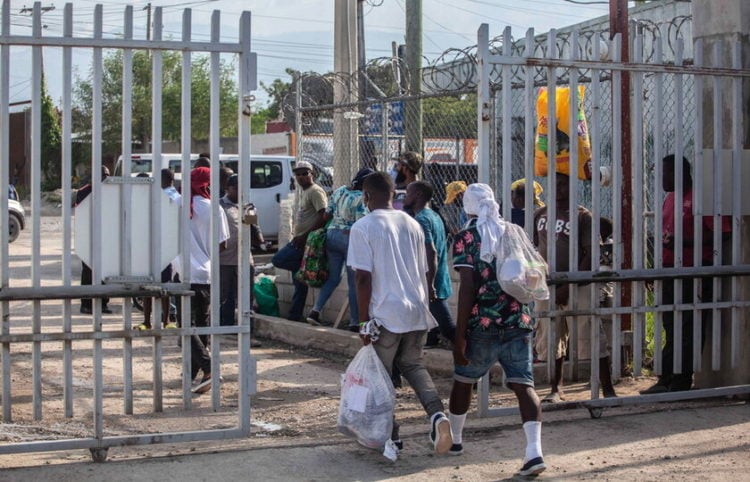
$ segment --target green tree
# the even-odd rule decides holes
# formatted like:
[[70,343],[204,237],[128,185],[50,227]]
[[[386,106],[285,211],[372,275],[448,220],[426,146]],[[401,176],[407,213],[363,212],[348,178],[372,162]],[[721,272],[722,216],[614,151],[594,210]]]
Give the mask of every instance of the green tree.
[[[122,115],[122,68],[123,54],[121,50],[114,50],[103,58],[102,97],[102,153],[105,158],[116,157],[121,153]],[[132,136],[135,147],[145,150],[151,150],[152,115],[152,70],[151,55],[145,51],[138,51],[133,54],[132,111]],[[162,140],[180,142],[181,136],[182,56],[180,52],[166,51],[162,55],[163,74],[162,83]],[[210,134],[210,57],[202,55],[192,58],[191,93],[191,126],[193,140],[207,140]],[[220,136],[233,136],[237,135],[237,117],[238,96],[234,73],[234,65],[222,60],[220,76]],[[92,72],[87,78],[78,78],[74,87],[75,104],[73,114],[73,131],[84,137],[91,134],[92,116]]]
[[47,91],[46,82],[42,81],[41,104],[41,168],[42,172],[41,187],[42,191],[50,191],[61,187],[61,133],[60,116],[52,101]]
[[459,96],[450,96],[427,98],[423,100],[423,113],[424,137],[476,138],[477,132],[476,110],[477,106],[476,93]]

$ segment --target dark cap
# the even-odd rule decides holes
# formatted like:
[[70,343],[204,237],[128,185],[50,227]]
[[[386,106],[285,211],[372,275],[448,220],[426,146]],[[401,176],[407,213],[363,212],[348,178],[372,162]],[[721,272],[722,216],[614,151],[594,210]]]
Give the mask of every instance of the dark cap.
[[375,172],[373,169],[368,168],[364,168],[359,170],[353,179],[352,178],[351,186],[353,190],[361,190],[365,178]]
[[407,151],[400,156],[398,160],[399,163],[403,164],[416,174],[419,174],[422,168],[423,162],[422,156],[418,153],[413,151]]

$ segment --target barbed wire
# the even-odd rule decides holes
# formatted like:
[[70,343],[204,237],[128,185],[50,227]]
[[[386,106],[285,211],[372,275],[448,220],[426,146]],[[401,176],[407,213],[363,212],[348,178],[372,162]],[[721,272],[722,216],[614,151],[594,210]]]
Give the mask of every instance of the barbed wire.
[[[342,98],[349,98],[366,91],[365,99],[389,98],[421,94],[409,91],[410,80],[413,75],[402,58],[381,57],[370,60],[366,66],[352,74],[342,73],[328,73],[324,74],[309,72],[302,74],[303,108],[318,105],[330,106],[333,102],[334,85],[342,94]],[[422,93],[450,93],[477,88],[477,45],[472,45],[464,48],[449,48],[433,60],[423,58],[422,79]],[[693,53],[685,39],[690,39],[692,30],[692,15],[683,15],[664,21],[654,21],[646,19],[636,19],[631,22],[632,39],[640,35],[644,62],[655,62],[657,45],[662,44],[663,62],[672,62],[680,39],[687,48],[684,56],[688,59]],[[556,33],[553,46],[555,58],[571,58],[573,52],[579,60],[594,60],[595,43],[599,43],[600,57],[611,56],[609,30],[605,25],[598,29],[589,29],[581,31],[565,30]],[[534,36],[531,55],[527,53],[524,39],[512,39],[510,55],[540,58],[550,57],[548,34]],[[511,66],[511,86],[519,88],[525,84],[526,66]],[[502,87],[502,66],[494,63],[490,75],[490,86],[494,91]],[[286,118],[294,112],[294,88],[283,102],[282,110]],[[490,39],[489,47],[491,54],[503,52],[504,37],[500,35]],[[547,68],[533,67],[533,79],[536,86],[546,83]],[[574,69],[579,81],[589,82],[593,73],[587,69]],[[558,83],[568,83],[571,69],[558,71]],[[602,80],[611,74],[601,71]]]

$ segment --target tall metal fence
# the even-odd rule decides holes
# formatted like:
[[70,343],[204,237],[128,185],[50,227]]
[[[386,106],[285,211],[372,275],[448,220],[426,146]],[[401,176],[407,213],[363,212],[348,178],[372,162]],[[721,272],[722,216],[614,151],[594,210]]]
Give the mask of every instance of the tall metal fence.
[[[28,246],[23,237],[10,246],[8,240],[8,199],[0,195],[0,318],[1,393],[3,438],[0,454],[88,448],[96,461],[104,461],[109,447],[118,446],[246,437],[250,430],[249,396],[254,389],[255,367],[250,352],[250,270],[239,270],[239,325],[219,327],[219,196],[211,200],[210,256],[212,285],[210,326],[191,326],[190,213],[188,197],[181,210],[162,193],[160,166],[155,166],[152,179],[131,177],[133,52],[148,50],[151,63],[153,160],[161,159],[162,131],[162,52],[170,50],[181,52],[182,172],[190,173],[191,107],[191,61],[197,53],[210,56],[210,157],[219,160],[220,54],[236,55],[240,67],[238,108],[240,204],[249,202],[250,174],[248,166],[251,92],[255,87],[255,57],[250,48],[250,13],[245,11],[238,20],[239,42],[222,42],[219,10],[211,14],[211,41],[193,41],[191,9],[183,11],[181,39],[162,38],[162,8],[154,8],[153,36],[147,39],[133,37],[133,6],[124,7],[120,35],[104,35],[103,5],[96,5],[85,36],[74,35],[73,3],[65,4],[62,36],[43,32],[41,2],[34,3],[31,36],[11,28],[11,0],[2,1],[0,51],[0,192],[8,193],[9,165],[8,111],[12,52],[30,48],[31,56],[31,210],[26,228],[31,232]],[[72,177],[72,94],[74,52],[91,52],[93,122],[91,128],[91,192],[73,213],[73,195],[68,182],[63,183],[60,218],[43,218],[41,202],[41,99],[43,71],[42,55],[62,54],[62,129],[62,179]],[[118,49],[123,53],[121,90],[123,177],[102,178],[102,100],[103,50]],[[140,330],[134,325],[132,296],[159,297],[171,295],[181,304],[184,326],[172,329],[161,328],[161,303],[153,303],[153,329]],[[211,394],[196,400],[191,388],[191,344],[199,335],[211,343]],[[181,283],[162,282],[162,270],[178,252],[182,259]],[[72,280],[78,266],[72,250],[91,267],[91,285],[79,285]],[[250,226],[240,226],[240,266],[249,266]],[[103,299],[123,297],[122,311],[103,313]],[[72,299],[93,298],[93,308],[79,315]],[[211,169],[211,192],[219,193],[219,169]],[[207,426],[201,414],[213,413],[222,423]],[[190,193],[190,175],[182,183],[184,192]],[[229,343],[220,335],[233,335]]]
[[[694,372],[703,378],[703,386],[718,386],[710,379],[718,373],[744,370],[740,360],[746,359],[742,339],[749,300],[740,297],[742,278],[750,271],[741,249],[748,200],[742,191],[748,155],[742,144],[743,127],[742,86],[750,74],[742,66],[739,43],[714,45],[709,66],[703,64],[704,44],[695,42],[695,66],[684,61],[685,39],[677,38],[673,44],[673,59],[666,58],[664,38],[656,36],[649,41],[654,50],[647,52],[645,30],[636,30],[630,62],[621,62],[621,36],[607,41],[573,32],[561,43],[553,30],[546,37],[546,48],[540,50],[531,30],[523,42],[511,43],[510,29],[506,29],[501,47],[493,50],[486,24],[479,31],[478,78],[480,179],[495,186],[506,218],[510,217],[510,183],[518,177],[533,178],[536,168],[545,163],[551,173],[563,158],[569,165],[569,196],[557,200],[555,176],[537,178],[544,187],[548,226],[558,226],[558,220],[581,204],[591,210],[591,239],[581,239],[577,215],[564,225],[570,239],[570,253],[557,253],[555,230],[547,230],[545,257],[550,265],[551,301],[563,286],[571,292],[568,299],[577,300],[576,293],[583,293],[583,301],[537,307],[537,319],[567,317],[571,332],[571,361],[574,371],[582,349],[594,354],[600,345],[599,323],[610,319],[611,362],[617,375],[626,364],[638,376],[646,366],[658,375],[689,374],[688,389]],[[591,400],[583,404],[591,409],[656,400],[673,400],[749,392],[749,385],[674,391],[657,395],[600,400],[598,357],[591,356]],[[604,267],[601,231],[604,216],[613,218],[613,256]],[[669,213],[662,206],[668,181],[674,185],[674,198],[686,200]],[[591,267],[580,264],[579,245],[591,244]],[[604,282],[614,283],[610,306],[600,302]],[[662,157],[675,154],[674,178],[668,178]],[[530,236],[543,226],[534,224],[532,211],[526,208],[526,229]],[[675,347],[669,355],[670,370],[662,365],[662,342]],[[598,176],[602,167],[611,169],[611,187],[604,187]],[[536,340],[552,354],[555,336],[553,327],[545,340]],[[480,411],[488,415],[510,412],[486,407],[486,391]],[[580,179],[578,167],[589,161],[590,180]],[[556,270],[558,255],[568,258],[570,270]],[[620,351],[626,333],[632,336],[631,352]],[[585,157],[578,145],[587,141],[590,132],[591,153]],[[647,336],[652,337],[648,364],[644,352]],[[720,52],[731,52],[729,65],[724,65]],[[553,357],[547,357],[550,378],[554,369]],[[531,206],[531,190],[526,190],[525,206]],[[662,222],[666,215],[673,216],[673,227]],[[590,334],[578,330],[590,320]],[[630,111],[629,123],[624,123],[623,112]],[[571,128],[567,133],[561,130],[565,120]],[[580,116],[581,110],[588,119],[588,129]],[[722,123],[725,117],[732,118],[731,126]],[[540,145],[543,127],[548,132]],[[666,258],[674,251],[674,262]],[[710,118],[703,109],[713,110]],[[539,102],[546,93],[547,103]]]
[[[631,27],[630,62],[622,63],[620,37],[611,40],[607,25],[595,22],[542,35],[529,31],[524,39],[512,39],[509,29],[494,39],[483,29],[476,46],[448,51],[422,71],[422,92],[410,92],[401,87],[412,73],[397,59],[380,59],[352,76],[301,75],[286,105],[287,118],[295,118],[301,156],[328,168],[334,164],[333,131],[335,113],[356,124],[357,140],[346,158],[337,160],[336,166],[349,166],[349,175],[365,164],[388,170],[392,158],[406,149],[406,130],[420,121],[423,134],[421,149],[425,162],[422,177],[435,185],[437,193],[433,203],[454,230],[458,224],[458,210],[443,206],[445,184],[454,180],[488,182],[494,189],[504,217],[510,219],[510,185],[514,179],[536,179],[545,191],[542,197],[551,213],[556,209],[554,177],[534,175],[535,148],[540,117],[572,116],[580,106],[586,121],[592,151],[590,168],[595,181],[570,179],[570,206],[581,204],[593,212],[592,232],[599,234],[602,222],[613,221],[611,256],[602,259],[602,240],[592,239],[595,262],[590,271],[555,272],[555,252],[548,253],[553,286],[597,279],[597,289],[610,282],[612,305],[538,311],[538,318],[568,316],[571,320],[571,362],[573,374],[579,371],[578,325],[590,316],[608,323],[614,378],[624,372],[662,374],[663,315],[675,312],[674,344],[681,346],[681,318],[693,318],[693,369],[706,379],[717,370],[737,370],[739,361],[747,358],[740,339],[750,301],[740,298],[741,277],[749,272],[740,250],[745,202],[738,184],[744,160],[741,141],[742,105],[735,92],[732,101],[712,91],[736,92],[748,76],[738,59],[723,65],[716,52],[710,64],[702,64],[702,44],[693,45],[689,4],[653,5],[637,9]],[[731,235],[714,229],[710,267],[702,259],[685,260],[679,247],[675,267],[663,266],[663,157],[671,153],[690,160],[695,192],[695,233],[705,217],[717,226],[730,222]],[[645,401],[641,398],[599,400],[599,365],[591,362],[591,409]],[[663,400],[748,392],[748,385],[650,396],[649,400]],[[545,88],[552,99],[561,87],[570,87],[569,102],[576,110],[561,112],[553,99],[539,112],[539,92]],[[345,92],[368,85],[368,101],[334,103],[335,84],[346,85]],[[674,278],[678,294],[684,285],[689,292],[664,302],[664,285]],[[577,136],[570,135],[571,173],[586,160],[577,157]],[[414,100],[422,101],[424,116],[418,117],[407,106]],[[488,408],[486,392],[479,410],[483,415],[506,413]],[[533,209],[526,209],[526,229],[533,235]],[[601,168],[609,169],[610,183],[596,182]],[[551,151],[564,141],[553,132],[548,139]],[[674,352],[675,374],[683,370],[681,353]],[[630,111],[630,124],[622,124],[622,110]],[[689,235],[678,228],[676,245]],[[591,330],[590,343],[598,343],[599,331]],[[678,166],[676,184],[688,175]],[[531,190],[527,188],[525,206],[532,206]],[[633,171],[623,172],[623,161],[628,159]],[[571,250],[571,265],[575,266],[579,255]],[[724,51],[736,52],[737,45],[723,46]],[[703,106],[714,104],[710,117]],[[711,339],[701,351],[701,339]],[[360,89],[355,98],[366,98]],[[701,233],[694,240],[700,246]]]

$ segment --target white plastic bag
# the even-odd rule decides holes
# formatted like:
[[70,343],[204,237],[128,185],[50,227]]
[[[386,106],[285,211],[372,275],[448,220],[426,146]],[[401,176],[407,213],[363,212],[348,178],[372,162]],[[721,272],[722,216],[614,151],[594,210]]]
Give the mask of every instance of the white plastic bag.
[[341,395],[337,427],[340,432],[354,438],[363,446],[376,449],[383,449],[387,441],[390,440],[393,426],[393,415],[395,404],[395,391],[389,375],[384,366],[378,357],[372,344],[369,344],[360,349],[347,368],[341,379]]
[[549,299],[549,291],[546,281],[548,267],[545,261],[536,250],[525,232],[520,226],[510,223],[506,223],[506,229],[501,241],[501,249],[502,257],[496,258],[496,266],[499,284],[504,292],[512,296],[521,303],[528,303],[534,300],[544,300]]

